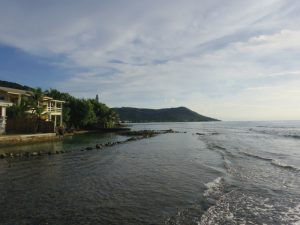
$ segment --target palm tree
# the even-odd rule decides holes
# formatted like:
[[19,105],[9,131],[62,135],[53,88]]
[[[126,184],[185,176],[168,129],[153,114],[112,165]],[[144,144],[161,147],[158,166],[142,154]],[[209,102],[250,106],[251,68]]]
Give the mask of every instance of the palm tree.
[[39,128],[40,122],[41,117],[47,106],[43,105],[43,102],[44,94],[41,89],[42,88],[37,88],[32,91],[32,94],[28,100],[30,111],[31,109],[32,116],[36,118],[36,123],[35,132],[37,132]]

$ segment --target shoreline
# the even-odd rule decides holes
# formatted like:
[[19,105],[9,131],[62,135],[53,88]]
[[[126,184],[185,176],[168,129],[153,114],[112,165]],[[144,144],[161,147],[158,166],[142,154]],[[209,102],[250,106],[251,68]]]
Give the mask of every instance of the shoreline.
[[[21,145],[28,145],[41,142],[48,142],[61,141],[64,139],[53,133],[47,133],[49,134],[29,135],[12,135],[11,137],[14,138],[22,136],[21,139],[16,139],[19,141],[18,144],[14,143],[11,145],[5,145],[7,146],[0,145],[0,159],[18,158],[27,157],[41,156],[46,155],[52,155],[72,152],[74,151],[63,151],[65,150],[49,151],[42,150],[38,151],[29,151],[31,150],[23,151],[1,151],[1,148],[16,146]],[[131,131],[125,130],[118,134],[129,137],[125,141],[109,142],[102,144],[97,144],[93,146],[86,146],[85,148],[76,150],[77,151],[81,151],[100,150],[106,147],[111,147],[117,145],[124,144],[133,141],[137,141],[142,139],[151,138],[157,136],[161,134],[174,133],[179,133],[178,131],[174,131],[172,129],[168,130],[153,130]],[[87,131],[81,131],[77,133],[76,132],[69,136],[78,134],[93,133],[98,132],[94,130]],[[35,136],[36,140],[34,142],[33,140]],[[27,142],[23,141],[27,139]],[[10,136],[5,136],[8,137]],[[12,136],[17,136],[13,137]]]
[[65,133],[64,135],[58,135],[55,133],[48,133],[26,134],[12,134],[0,135],[0,149],[2,148],[14,146],[26,145],[43,142],[59,141],[63,140],[64,137],[89,133],[98,133],[115,132],[119,132],[130,131],[130,128],[101,128],[103,129],[89,130],[77,130],[73,132],[69,133]]
[[18,134],[6,135],[0,136],[0,148],[2,148],[14,146],[24,145],[42,142],[57,141],[61,140],[60,136],[56,135],[56,133],[44,133],[40,134]]

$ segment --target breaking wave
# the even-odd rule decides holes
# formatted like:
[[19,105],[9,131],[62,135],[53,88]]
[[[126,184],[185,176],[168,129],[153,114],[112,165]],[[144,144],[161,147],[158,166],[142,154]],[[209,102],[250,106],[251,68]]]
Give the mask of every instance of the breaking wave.
[[266,157],[260,156],[247,152],[242,152],[241,150],[241,153],[247,156],[262,160],[269,161],[270,161],[273,166],[279,167],[285,169],[293,170],[296,171],[300,171],[300,168],[297,167],[293,165],[288,165],[278,160]]
[[300,171],[300,168],[297,167],[293,165],[288,165],[284,163],[277,160],[272,160],[271,163],[272,165],[286,169],[297,171]]

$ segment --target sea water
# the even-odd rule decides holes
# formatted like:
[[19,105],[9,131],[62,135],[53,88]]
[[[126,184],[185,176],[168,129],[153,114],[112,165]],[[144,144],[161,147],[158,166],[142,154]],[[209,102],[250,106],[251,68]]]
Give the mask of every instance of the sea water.
[[295,121],[283,122],[231,122],[130,124],[133,130],[155,129],[153,130],[172,129],[181,133],[164,134],[154,137],[105,148],[99,151],[80,151],[86,147],[108,141],[123,140],[124,137],[114,134],[88,134],[67,138],[62,142],[30,145],[22,148],[38,150],[73,150],[70,153],[38,157],[0,160],[0,224],[152,224],[300,224],[300,122]]

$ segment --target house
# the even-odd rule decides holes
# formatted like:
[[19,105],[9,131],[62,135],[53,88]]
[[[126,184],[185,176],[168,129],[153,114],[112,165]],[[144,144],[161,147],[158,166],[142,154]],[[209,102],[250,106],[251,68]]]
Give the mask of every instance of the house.
[[44,95],[42,104],[45,106],[45,109],[43,113],[42,114],[42,118],[47,121],[53,121],[54,125],[54,128],[63,124],[63,103],[65,103],[64,101],[56,100],[50,97]]
[[5,133],[6,121],[6,108],[12,106],[12,103],[10,102],[5,101],[1,100],[0,101],[0,134],[1,134]]
[[20,104],[22,98],[27,98],[31,96],[32,94],[32,92],[30,91],[17,89],[5,87],[1,87],[0,85],[0,100],[2,100],[13,103],[14,104]]
[[[63,123],[63,105],[64,101],[56,100],[50,97],[46,96],[44,96],[42,101],[41,103],[44,109],[40,117],[46,121],[52,121],[54,126],[54,131],[57,126],[61,126]],[[34,94],[33,93],[32,91],[16,89],[13,88],[3,87],[0,86],[0,100],[4,106],[2,107],[4,108],[6,112],[6,107],[8,107],[14,105],[20,105],[22,99],[27,99]],[[33,112],[30,110],[28,110],[28,114],[29,113]],[[3,119],[3,123],[5,124],[5,119]],[[6,115],[5,111],[3,115]]]

